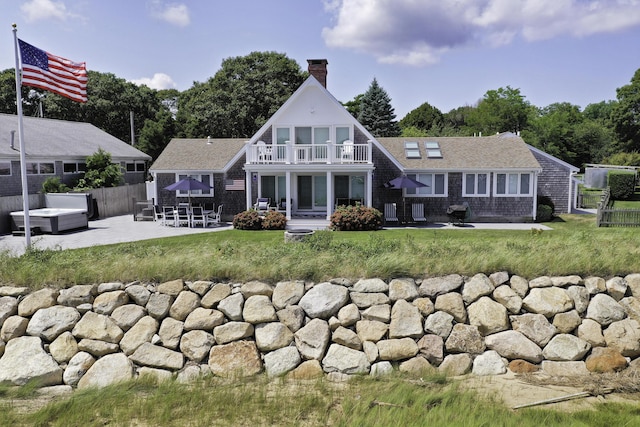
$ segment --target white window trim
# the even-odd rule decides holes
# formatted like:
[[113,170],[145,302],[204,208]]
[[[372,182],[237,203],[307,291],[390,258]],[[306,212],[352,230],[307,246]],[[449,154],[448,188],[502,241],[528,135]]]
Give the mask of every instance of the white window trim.
[[[67,175],[78,174],[82,174],[86,172],[86,162],[84,161],[63,161],[63,174]],[[75,171],[73,172],[67,172],[64,170],[66,165],[68,165],[69,164],[74,164],[75,166]],[[80,170],[78,165],[80,164],[84,164],[85,166],[84,165],[85,170]]]
[[[210,190],[210,194],[202,194],[202,190],[195,190],[191,191],[191,198],[205,197],[209,198],[214,196],[214,175],[211,173],[183,173],[179,174],[176,174],[176,182],[188,176],[198,180],[202,181],[202,176],[210,176],[210,184],[212,188]],[[187,197],[188,193],[187,191],[175,190],[176,197]],[[180,178],[181,175],[183,178]]]
[[[463,197],[489,197],[491,185],[490,184],[490,173],[486,172],[470,172],[468,173],[463,173],[463,179],[462,183],[463,187]],[[486,175],[487,179],[486,192],[484,193],[478,193],[478,175]],[[466,177],[469,175],[475,175],[474,186],[474,193],[469,193],[467,190],[467,181]]]
[[10,161],[0,161],[0,165],[7,166],[8,166],[9,172],[9,174],[5,175],[0,175],[0,177],[5,176],[5,177],[12,176],[13,174],[12,162]]
[[314,129],[319,128],[328,128],[330,141],[335,144],[337,140],[337,128],[349,128],[349,136],[346,140],[354,141],[354,126],[347,124],[338,124],[336,125],[274,125],[272,132],[272,140],[277,142],[277,129],[289,129],[289,137],[291,143],[295,144],[295,140],[296,128],[311,128],[312,132],[312,145],[326,145],[327,141],[315,141],[315,136]]
[[412,176],[427,175],[427,174],[434,175],[444,175],[444,194],[407,194],[406,189],[403,189],[403,197],[412,198],[444,198],[448,197],[448,173],[444,172],[414,172],[410,173],[407,173],[407,176]]
[[[56,175],[56,166],[55,161],[34,161],[30,162],[26,162],[32,164],[37,164],[37,173],[30,173],[29,169],[27,169],[27,175],[35,176],[36,175]],[[40,171],[41,167],[40,165],[42,164],[53,164],[53,172],[49,173],[41,173]]]
[[[533,197],[534,175],[532,172],[495,172],[494,174],[493,185],[492,185],[494,197]],[[498,182],[498,175],[506,175],[506,186],[505,190],[509,191],[508,190],[508,176],[514,174],[518,176],[517,183],[517,192],[512,194],[507,193],[499,194],[497,190]],[[521,179],[522,175],[529,175],[529,189],[528,193],[521,193]]]

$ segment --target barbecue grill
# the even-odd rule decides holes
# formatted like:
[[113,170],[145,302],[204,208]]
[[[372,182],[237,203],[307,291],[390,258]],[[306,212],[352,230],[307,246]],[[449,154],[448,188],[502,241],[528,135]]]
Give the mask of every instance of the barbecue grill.
[[447,214],[449,218],[449,222],[455,225],[463,225],[465,221],[467,214],[468,207],[465,205],[451,205],[447,210]]

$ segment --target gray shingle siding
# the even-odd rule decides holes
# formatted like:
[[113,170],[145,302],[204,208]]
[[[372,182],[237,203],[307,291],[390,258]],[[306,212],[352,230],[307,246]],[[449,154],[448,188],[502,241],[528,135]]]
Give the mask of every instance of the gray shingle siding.
[[555,206],[555,213],[566,213],[570,212],[569,203],[569,195],[571,170],[566,166],[561,163],[554,161],[548,157],[532,150],[532,152],[542,167],[542,171],[538,176],[538,183],[537,187],[538,195],[542,195],[550,197]]

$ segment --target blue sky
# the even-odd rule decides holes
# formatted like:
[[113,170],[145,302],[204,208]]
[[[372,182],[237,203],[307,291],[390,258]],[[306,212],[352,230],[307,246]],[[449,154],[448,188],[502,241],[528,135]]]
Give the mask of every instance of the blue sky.
[[616,88],[628,84],[640,64],[640,0],[202,0],[0,0],[0,16],[6,32],[0,43],[0,69],[13,68],[15,63],[11,25],[15,21],[21,39],[42,49],[75,61],[86,61],[88,69],[103,72],[156,88],[188,89],[196,81],[205,81],[219,70],[223,59],[247,54],[253,51],[274,51],[284,53],[306,70],[306,58],[324,58],[328,60],[328,88],[338,100],[347,101],[366,91],[374,76],[391,97],[398,119],[425,101],[445,112],[462,105],[473,105],[489,90],[509,86],[519,89],[529,102],[541,108],[555,102],[569,102],[583,108],[588,104],[616,98]]

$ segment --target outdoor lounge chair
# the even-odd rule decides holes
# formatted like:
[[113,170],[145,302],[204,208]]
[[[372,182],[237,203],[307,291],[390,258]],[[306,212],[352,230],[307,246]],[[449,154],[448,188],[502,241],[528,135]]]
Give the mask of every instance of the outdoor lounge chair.
[[191,227],[194,227],[198,224],[202,225],[203,229],[207,227],[207,217],[204,215],[203,208],[199,206],[197,206],[192,208],[191,217]]
[[422,203],[413,203],[412,206],[412,217],[414,222],[427,222],[427,220],[424,214],[424,204]]
[[353,141],[347,140],[345,140],[342,145],[341,156],[341,162],[344,163],[350,163],[354,161],[354,145]]
[[189,227],[190,225],[190,217],[188,209],[185,207],[178,207],[177,211],[177,215],[176,224],[178,226],[184,226],[182,225]]
[[258,210],[259,212],[261,211],[265,211],[265,212],[269,210],[271,202],[270,198],[258,198],[256,204],[254,205],[254,209]]
[[174,206],[163,206],[163,216],[162,225],[167,226],[174,226],[176,225],[176,221],[175,208]]
[[208,215],[208,220],[207,218],[208,223],[212,223],[216,224],[220,223],[223,206],[223,204],[219,205],[217,211],[213,212]]
[[396,211],[396,204],[394,203],[385,203],[384,211],[385,217],[385,223],[392,222],[394,222],[399,223],[399,222]]
[[164,214],[162,210],[159,205],[154,205],[154,221],[161,221],[163,224],[164,220]]

